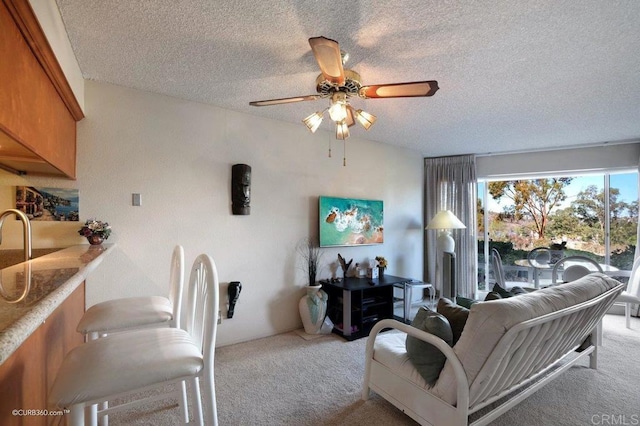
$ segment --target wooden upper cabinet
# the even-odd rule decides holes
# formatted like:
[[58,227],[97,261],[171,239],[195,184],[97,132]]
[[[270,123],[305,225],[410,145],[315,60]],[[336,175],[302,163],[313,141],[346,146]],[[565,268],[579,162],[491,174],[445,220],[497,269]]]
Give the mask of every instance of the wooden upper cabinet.
[[76,122],[85,117],[42,30],[28,0],[3,0],[0,4],[0,167],[18,173],[59,176],[76,179]]

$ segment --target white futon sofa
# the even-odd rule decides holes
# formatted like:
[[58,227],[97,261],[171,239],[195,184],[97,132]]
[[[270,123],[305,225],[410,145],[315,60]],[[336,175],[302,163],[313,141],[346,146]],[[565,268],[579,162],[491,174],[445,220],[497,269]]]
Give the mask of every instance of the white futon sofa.
[[[434,335],[394,320],[382,320],[372,329],[367,343],[363,398],[367,400],[372,389],[422,425],[483,425],[490,422],[586,356],[590,357],[589,367],[595,369],[597,361],[597,332],[603,316],[623,289],[623,284],[601,273],[594,273],[573,282],[543,289],[510,298],[473,304],[460,338],[453,347]],[[430,388],[412,364],[406,352],[405,343],[407,333],[435,346],[446,356],[446,361],[434,386]],[[394,328],[402,332],[377,333],[387,328]]]

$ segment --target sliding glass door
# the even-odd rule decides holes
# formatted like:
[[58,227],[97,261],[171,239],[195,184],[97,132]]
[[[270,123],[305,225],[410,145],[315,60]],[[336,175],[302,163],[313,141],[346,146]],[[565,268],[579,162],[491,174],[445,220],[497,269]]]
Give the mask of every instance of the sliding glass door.
[[638,210],[638,171],[562,176],[549,176],[479,181],[478,186],[478,290],[487,291],[495,281],[490,260],[491,249],[497,249],[502,258],[505,279],[513,285],[521,281],[524,285],[533,281],[532,270],[526,261],[528,254],[534,249],[540,247],[554,248],[562,251],[564,256],[575,255],[587,256],[602,264],[611,265],[623,270],[630,270],[637,242]]

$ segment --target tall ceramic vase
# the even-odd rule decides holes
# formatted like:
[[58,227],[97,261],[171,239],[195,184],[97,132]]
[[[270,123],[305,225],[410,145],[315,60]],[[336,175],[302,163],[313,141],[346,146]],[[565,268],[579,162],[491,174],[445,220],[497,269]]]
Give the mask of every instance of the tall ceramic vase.
[[328,297],[326,293],[321,289],[322,285],[316,285],[312,286],[307,286],[307,294],[301,298],[299,305],[299,309],[305,332],[308,334],[323,334],[330,333],[332,327],[327,326],[323,327],[325,320],[327,309],[327,303]]

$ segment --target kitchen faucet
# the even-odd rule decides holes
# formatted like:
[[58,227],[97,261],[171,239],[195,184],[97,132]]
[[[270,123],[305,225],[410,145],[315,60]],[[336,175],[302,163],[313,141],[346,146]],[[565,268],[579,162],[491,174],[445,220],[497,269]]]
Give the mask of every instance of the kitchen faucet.
[[22,221],[23,227],[24,251],[24,258],[25,262],[32,258],[32,243],[31,228],[29,219],[26,214],[19,210],[15,209],[8,209],[0,213],[0,245],[2,242],[2,230],[4,222],[7,216],[15,215]]

